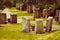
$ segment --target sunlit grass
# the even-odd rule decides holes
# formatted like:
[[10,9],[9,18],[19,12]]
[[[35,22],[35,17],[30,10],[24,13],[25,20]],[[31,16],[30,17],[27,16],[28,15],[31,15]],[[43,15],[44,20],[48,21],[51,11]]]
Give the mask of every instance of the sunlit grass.
[[41,39],[46,40],[51,40],[56,39],[60,39],[59,36],[60,38],[60,30],[49,33],[39,34],[33,34],[25,33],[21,32],[22,24],[2,24],[0,28],[0,39],[4,38],[2,39],[8,39],[13,40],[11,39],[17,40],[21,39],[19,40],[23,39],[21,40],[43,40]]
[[13,13],[15,13],[19,16],[32,16],[32,12],[31,14],[26,11],[16,10],[17,9],[13,7],[9,9],[11,10],[10,11]]

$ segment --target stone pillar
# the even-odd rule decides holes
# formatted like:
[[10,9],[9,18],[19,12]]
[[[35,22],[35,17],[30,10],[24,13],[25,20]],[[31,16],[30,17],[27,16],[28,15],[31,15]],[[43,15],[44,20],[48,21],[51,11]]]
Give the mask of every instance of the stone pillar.
[[36,6],[34,5],[32,6],[33,10],[33,14],[35,11]]
[[7,22],[6,14],[4,13],[0,13],[0,24],[6,24]]
[[10,23],[10,18],[8,18],[8,23]]
[[46,18],[51,14],[50,9],[43,9],[43,17]]
[[11,14],[10,23],[15,24],[17,23],[17,15],[15,14]]
[[56,16],[55,17],[55,21],[58,22],[58,18],[60,17]]
[[16,3],[16,9],[20,10],[20,3]]
[[33,6],[31,5],[30,4],[27,8],[28,13],[33,13]]
[[56,10],[56,15],[58,18],[60,10]]
[[46,21],[46,32],[48,32],[52,31],[52,27],[53,17],[48,17],[48,19]]
[[60,11],[59,13],[59,24],[60,22]]
[[60,10],[56,10],[56,14],[55,19],[58,23],[59,20],[59,14]]
[[33,19],[38,18],[42,17],[41,16],[41,13],[40,8],[35,8],[35,10],[33,14]]
[[27,4],[26,3],[22,3],[22,7],[21,5],[22,11],[26,11],[27,9]]
[[20,4],[20,10],[22,10],[22,4]]
[[22,31],[25,32],[30,32],[30,20],[26,17],[22,17]]
[[43,24],[43,20],[41,20],[37,19],[35,25],[35,32],[38,33],[43,33],[43,27],[44,29]]

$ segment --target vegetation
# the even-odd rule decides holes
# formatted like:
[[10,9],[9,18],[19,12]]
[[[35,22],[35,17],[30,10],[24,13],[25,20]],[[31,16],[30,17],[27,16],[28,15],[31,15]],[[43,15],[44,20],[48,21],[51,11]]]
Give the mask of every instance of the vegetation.
[[9,7],[14,6],[15,6],[17,2],[20,3],[26,3],[30,5],[36,5],[36,6],[45,8],[46,4],[48,7],[51,7],[52,4],[54,8],[56,8],[60,7],[60,0],[43,0],[45,1],[41,0],[0,0],[0,5],[4,7],[7,6],[11,6]]
[[[59,36],[60,38],[60,30],[54,31],[49,33],[39,34],[35,34],[25,33],[21,32],[22,26],[21,22],[20,24],[0,24],[0,40],[60,40]],[[60,0],[43,0],[45,1],[39,0],[24,0],[26,1],[18,0],[7,0],[9,1],[5,0],[0,0],[0,9],[2,8],[3,9],[5,7],[9,7],[12,13],[17,13],[17,15],[20,19],[21,16],[32,16],[34,14],[30,14],[26,12],[28,11],[23,11],[17,10],[15,9],[16,3],[26,3],[28,5],[35,5],[37,7],[44,8],[48,8],[49,7],[51,9],[55,10],[55,9],[60,7]],[[55,26],[56,24],[60,26],[60,24],[56,23],[53,23]],[[10,8],[10,7],[14,7],[15,8]],[[0,10],[0,12],[2,12],[2,10]],[[31,25],[33,25],[32,23]],[[14,10],[14,11],[13,12],[13,10]],[[31,20],[32,20],[32,19],[31,18]]]
[[[21,23],[19,24],[0,24],[1,28],[0,26],[0,40],[60,40],[59,36],[60,38],[60,30],[54,31],[50,33],[38,34],[33,34],[27,33],[23,33],[21,29],[22,29],[22,24]],[[26,14],[22,13],[24,11],[18,11],[20,10],[14,11],[12,11],[17,9],[13,8],[10,8],[11,12],[13,13],[17,13],[18,17],[25,16],[32,16],[32,14],[24,13]],[[26,12],[26,11],[25,10],[25,12]]]
[[60,40],[59,36],[60,38],[60,30],[51,32],[51,33],[38,34],[31,34],[27,33],[29,34],[21,32],[22,26],[21,22],[20,24],[1,24],[2,27],[0,27],[0,40]]

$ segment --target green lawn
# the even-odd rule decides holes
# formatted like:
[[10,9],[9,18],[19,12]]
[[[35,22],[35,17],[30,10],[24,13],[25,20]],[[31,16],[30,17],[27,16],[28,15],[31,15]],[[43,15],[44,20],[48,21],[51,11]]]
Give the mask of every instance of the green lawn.
[[11,12],[13,13],[17,13],[18,16],[32,16],[32,12],[31,14],[26,11],[23,11],[17,10],[14,8],[10,8]]
[[[60,40],[60,30],[54,31],[49,33],[39,34],[34,34],[24,33],[21,31],[22,27],[22,24],[0,24],[1,28],[0,26],[0,40]],[[32,16],[32,14],[25,13],[27,14],[21,13],[24,11],[18,11],[20,10],[17,11],[10,11],[13,13],[17,13],[18,17],[21,16]],[[13,8],[13,10],[15,10],[15,8]],[[12,10],[12,8],[10,9],[11,10]]]
[[21,24],[1,24],[0,31],[0,40],[60,40],[59,36],[60,38],[60,30],[49,33],[39,34],[33,34],[25,33],[21,32],[22,26]]

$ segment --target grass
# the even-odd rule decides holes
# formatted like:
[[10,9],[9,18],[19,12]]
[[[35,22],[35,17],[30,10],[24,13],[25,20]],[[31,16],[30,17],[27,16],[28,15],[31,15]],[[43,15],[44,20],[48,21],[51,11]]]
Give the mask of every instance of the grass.
[[[22,27],[22,26],[21,22],[20,24],[0,24],[0,40],[60,40],[60,30],[54,31],[49,33],[39,34],[34,34],[24,33],[21,31]],[[21,12],[24,12],[22,11],[18,11],[20,10],[16,11],[11,11],[13,13],[17,13],[18,17],[21,16],[32,16],[32,14],[25,13],[27,14]],[[15,10],[15,8],[11,8],[10,10],[14,9]],[[32,19],[31,18],[31,20],[32,20]]]
[[22,24],[1,24],[0,31],[0,40],[5,40],[3,39],[10,40],[51,40],[56,39],[60,39],[59,36],[60,38],[60,30],[49,33],[39,34],[33,34],[25,33],[21,32]]
[[[32,14],[30,14],[25,11],[21,11],[17,10],[19,11],[11,11],[12,13],[16,13],[18,17],[19,16],[32,16]],[[24,12],[26,13],[23,13]]]
[[32,12],[31,14],[26,11],[17,10],[13,7],[11,8],[10,9],[12,13],[17,13],[18,16],[32,16]]

